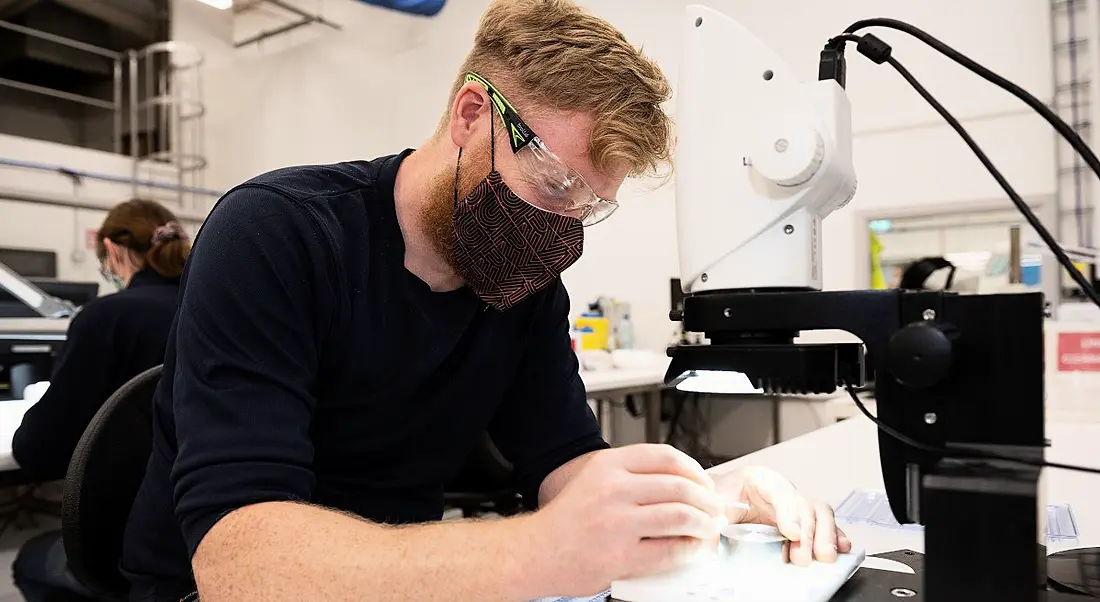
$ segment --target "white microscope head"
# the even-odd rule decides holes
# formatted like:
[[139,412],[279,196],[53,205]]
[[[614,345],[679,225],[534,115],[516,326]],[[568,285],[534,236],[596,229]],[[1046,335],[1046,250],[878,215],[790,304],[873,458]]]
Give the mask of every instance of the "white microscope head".
[[677,102],[676,201],[681,283],[686,294],[718,290],[769,289],[822,289],[822,219],[848,202],[855,193],[856,179],[852,162],[850,104],[843,88],[834,79],[804,83],[770,48],[736,21],[708,7],[693,5],[686,9],[683,24],[685,35]]

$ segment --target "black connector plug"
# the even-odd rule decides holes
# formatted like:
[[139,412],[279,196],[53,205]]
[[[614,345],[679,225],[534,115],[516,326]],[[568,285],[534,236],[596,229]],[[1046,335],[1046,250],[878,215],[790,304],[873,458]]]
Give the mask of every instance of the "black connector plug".
[[844,47],[847,42],[856,42],[858,51],[877,64],[882,64],[890,59],[892,47],[879,38],[871,34],[857,35],[853,33],[845,33],[829,40],[824,47],[820,54],[818,79],[821,81],[831,79],[837,81],[843,89],[846,84],[846,63],[844,55]]
[[837,81],[841,88],[844,88],[846,84],[846,61],[844,55],[844,47],[846,40],[839,37],[828,42],[820,53],[818,80],[821,81],[832,79]]
[[857,50],[866,57],[876,64],[882,64],[888,61],[891,57],[892,47],[881,39],[871,34],[864,34],[859,37],[857,44]]

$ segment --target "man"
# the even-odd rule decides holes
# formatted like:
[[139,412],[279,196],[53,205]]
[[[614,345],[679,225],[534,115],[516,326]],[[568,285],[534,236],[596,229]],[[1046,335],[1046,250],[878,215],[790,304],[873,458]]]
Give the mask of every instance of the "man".
[[[434,600],[523,601],[543,596],[597,593],[618,577],[667,568],[716,538],[731,497],[752,505],[729,519],[775,522],[790,539],[792,561],[830,560],[851,544],[837,532],[830,508],[804,500],[789,482],[762,468],[715,483],[696,463],[668,446],[643,445],[609,450],[589,409],[567,333],[568,297],[557,275],[579,257],[585,228],[611,215],[623,179],[662,167],[669,157],[670,122],[659,106],[671,92],[659,68],[628,44],[617,30],[566,0],[498,0],[485,13],[436,135],[418,150],[367,162],[288,168],[257,177],[229,192],[208,217],[189,261],[177,321],[155,407],[154,450],[128,525],[123,567],[134,584],[132,600],[175,600],[197,588],[204,602],[267,600]],[[443,485],[485,431],[514,465],[520,490],[536,512],[505,520],[441,522]]]

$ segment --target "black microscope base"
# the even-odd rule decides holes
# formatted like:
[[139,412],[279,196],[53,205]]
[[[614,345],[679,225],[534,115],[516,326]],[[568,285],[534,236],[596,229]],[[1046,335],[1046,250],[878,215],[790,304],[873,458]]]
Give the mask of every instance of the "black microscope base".
[[873,556],[895,561],[914,569],[914,574],[910,574],[873,569],[860,568],[833,598],[831,602],[897,602],[904,600],[911,602],[925,602],[922,590],[923,568],[923,554],[907,550],[889,552],[871,555]]
[[[902,550],[872,555],[876,557],[897,561],[914,569],[914,574],[862,568],[858,570],[839,592],[832,598],[831,602],[932,602],[936,602],[925,598],[922,592],[923,570],[923,554],[907,550]],[[1049,591],[1041,592],[1037,602],[1083,602],[1094,598]]]

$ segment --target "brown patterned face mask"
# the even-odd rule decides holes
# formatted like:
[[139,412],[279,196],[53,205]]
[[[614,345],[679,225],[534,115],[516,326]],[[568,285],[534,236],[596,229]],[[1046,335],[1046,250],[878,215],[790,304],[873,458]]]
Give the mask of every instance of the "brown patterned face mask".
[[[492,166],[489,176],[462,199],[458,199],[458,165],[456,169],[453,218],[454,254],[457,268],[470,287],[484,302],[500,311],[508,309],[551,283],[582,255],[584,231],[581,220],[545,211],[525,201],[511,191],[495,168],[494,132],[492,124],[490,143]],[[462,160],[460,148],[458,164]]]

